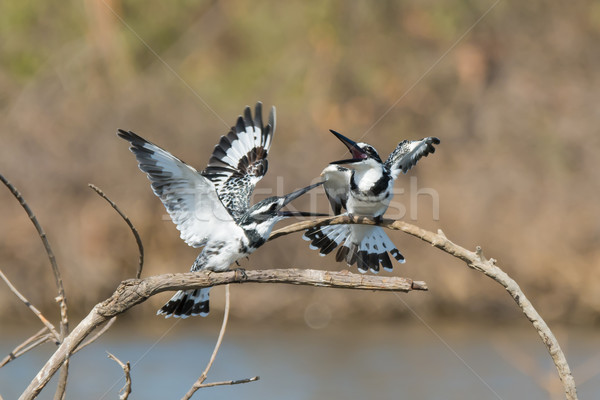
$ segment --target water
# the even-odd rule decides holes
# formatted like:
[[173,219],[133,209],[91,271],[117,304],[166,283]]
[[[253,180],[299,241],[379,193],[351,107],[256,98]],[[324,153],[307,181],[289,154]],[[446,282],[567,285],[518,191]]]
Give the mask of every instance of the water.
[[[558,398],[563,398],[554,366],[533,328],[453,326],[439,323],[431,324],[432,330],[423,325],[409,325],[330,327],[316,330],[307,327],[262,329],[240,327],[234,322],[229,327],[219,354],[206,382],[248,378],[259,375],[260,381],[239,385],[201,389],[193,398],[228,399],[263,399],[267,398],[291,400],[324,399],[520,399],[553,399],[536,381],[545,381],[546,386],[558,385]],[[115,362],[106,358],[106,350],[132,365],[133,392],[129,399],[179,399],[200,375],[212,352],[218,327],[209,327],[187,320],[178,323],[160,340],[169,327],[157,332],[132,329],[111,332],[72,358],[67,399],[117,399],[118,391],[124,384],[122,371]],[[574,373],[580,399],[600,399],[600,334],[594,330],[567,330],[558,335]],[[53,346],[47,343],[42,349],[38,349],[0,369],[0,394],[6,400],[17,398],[50,354]],[[0,350],[4,356],[24,335],[3,337]],[[38,398],[51,400],[55,385],[54,379]]]

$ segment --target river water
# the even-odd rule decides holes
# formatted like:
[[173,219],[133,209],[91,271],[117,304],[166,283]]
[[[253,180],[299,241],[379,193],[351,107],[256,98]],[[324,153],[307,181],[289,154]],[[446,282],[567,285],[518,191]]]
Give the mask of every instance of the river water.
[[[424,323],[348,326],[326,326],[320,329],[306,327],[258,329],[231,322],[219,354],[206,382],[248,378],[258,375],[261,380],[247,384],[201,389],[194,398],[227,399],[276,399],[293,400],[326,399],[535,399],[563,398],[556,371],[546,350],[532,327],[480,326],[445,323]],[[124,384],[122,371],[115,362],[106,358],[106,350],[132,365],[133,391],[129,399],[180,399],[202,372],[211,354],[219,327],[215,325],[207,326],[197,322],[171,320],[159,328],[145,329],[140,326],[116,329],[72,358],[67,399],[118,399],[118,391]],[[555,331],[574,372],[580,399],[600,399],[600,334],[597,330],[562,328]],[[53,345],[47,344],[0,369],[0,394],[5,400],[16,399],[52,351]],[[3,356],[27,334],[3,333],[0,348]],[[39,398],[51,400],[56,383],[54,379]]]

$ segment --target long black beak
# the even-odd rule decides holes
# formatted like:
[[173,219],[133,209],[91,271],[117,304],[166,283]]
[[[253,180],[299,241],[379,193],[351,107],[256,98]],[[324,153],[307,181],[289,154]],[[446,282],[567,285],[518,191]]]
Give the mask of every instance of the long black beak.
[[[323,184],[324,180],[315,184],[297,190],[284,196],[284,201],[281,207],[286,205],[295,199],[314,188]],[[279,210],[278,213],[280,216],[289,217],[299,216],[308,217],[328,216],[328,214],[314,213],[299,211],[285,211]]]
[[329,214],[321,213],[315,213],[300,211],[280,211],[277,213],[281,216],[286,217],[326,217],[330,216]]
[[333,130],[329,131],[336,136],[348,149],[352,155],[352,159],[348,159],[331,162],[330,164],[346,164],[358,162],[365,160],[368,156],[367,153],[360,148],[357,143],[350,139]]
[[321,181],[317,183],[297,190],[284,196],[284,201],[282,205],[282,207],[299,197],[310,190],[318,186],[322,185],[325,181]]

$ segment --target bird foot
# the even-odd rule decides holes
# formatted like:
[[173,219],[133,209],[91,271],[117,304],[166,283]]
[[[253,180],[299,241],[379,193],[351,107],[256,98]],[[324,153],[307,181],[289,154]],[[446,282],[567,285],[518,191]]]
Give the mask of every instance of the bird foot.
[[374,217],[374,222],[378,225],[382,223],[383,221],[383,216],[381,215],[377,216]]
[[[235,280],[240,282],[246,280],[247,280],[247,276],[246,272],[244,268],[236,268],[234,269],[235,273]],[[238,279],[238,275],[239,273],[240,277]]]

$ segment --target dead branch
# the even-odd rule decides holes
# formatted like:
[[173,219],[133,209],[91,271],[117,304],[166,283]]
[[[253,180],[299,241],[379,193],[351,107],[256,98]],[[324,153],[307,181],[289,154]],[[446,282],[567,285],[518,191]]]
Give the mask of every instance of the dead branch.
[[[100,196],[105,199],[127,224],[135,239],[138,247],[139,255],[138,268],[136,274],[136,279],[140,277],[143,269],[144,261],[144,251],[141,238],[137,230],[131,221],[120,209],[103,191],[93,184],[88,184],[88,186],[96,192]],[[113,317],[92,337],[75,349],[71,354],[74,354],[96,341],[100,337],[116,322],[116,317]]]
[[152,276],[144,279],[131,279],[122,282],[110,298],[96,305],[90,312],[72,331],[46,363],[23,393],[19,399],[32,399],[38,395],[65,360],[94,329],[109,319],[128,310],[132,307],[145,301],[150,297],[165,291],[197,289],[232,283],[279,283],[364,290],[403,292],[414,290],[428,290],[425,282],[399,277],[390,277],[356,274],[345,271],[339,272],[299,269],[274,269],[270,270],[248,270],[245,277],[240,277],[236,270],[219,273],[207,271]]
[[182,399],[185,400],[189,400],[197,390],[201,388],[204,381],[206,380],[208,372],[212,366],[222,342],[227,325],[228,321],[230,305],[230,295],[229,284],[224,287],[226,291],[225,296],[225,306],[223,320],[216,344],[208,363],[201,375]]
[[229,315],[230,303],[230,296],[229,285],[226,285],[225,290],[225,308],[222,325],[219,334],[215,347],[208,363],[201,375],[181,400],[189,400],[197,390],[201,388],[225,385],[241,384],[255,381],[259,379],[258,376],[251,378],[243,379],[234,381],[218,382],[204,384],[208,373],[213,364],[222,342],[227,325]]
[[36,347],[51,340],[53,335],[50,333],[48,333],[48,327],[44,326],[42,329],[19,345],[14,348],[0,363],[0,368],[7,364],[11,361],[15,359]]
[[53,251],[47,238],[47,236],[37,219],[37,218],[20,193],[1,173],[0,175],[0,179],[7,187],[18,201],[29,217],[38,233],[39,236],[42,241],[51,265],[58,291],[57,301],[60,302],[61,318],[61,334],[65,335],[68,333],[67,302],[61,275]]
[[108,352],[108,357],[116,362],[120,365],[124,372],[126,381],[125,386],[118,392],[120,393],[119,400],[127,400],[131,392],[131,385],[132,385],[130,373],[130,362],[125,363],[121,362],[118,358],[109,352]]
[[[60,306],[60,339],[61,341],[69,334],[67,299],[59,268],[51,246],[43,229],[39,223],[36,216],[18,190],[0,173],[0,179],[18,201],[27,214],[36,229],[45,249],[51,265],[58,292],[56,299]],[[68,376],[68,359],[65,359],[55,394],[55,400],[63,399],[66,387],[66,383]]]
[[16,288],[5,275],[1,269],[0,271],[0,278],[2,278],[11,291],[34,313],[51,333],[54,338],[55,344],[60,344],[61,340],[61,336],[56,330],[54,326],[23,294],[19,292]]
[[324,218],[312,221],[306,221],[291,225],[272,233],[270,239],[274,239],[283,235],[304,230],[313,226],[353,223],[372,225],[378,225],[393,230],[399,230],[418,238],[451,255],[464,261],[468,267],[484,274],[502,285],[508,292],[537,331],[542,341],[547,348],[557,369],[567,400],[577,400],[576,386],[570,368],[557,340],[548,326],[536,310],[515,281],[496,265],[496,259],[485,259],[481,247],[477,247],[475,252],[470,251],[450,241],[440,229],[437,234],[420,228],[414,225],[401,221],[386,219],[379,224],[370,218],[340,216],[332,218]]
[[113,209],[117,212],[126,223],[129,227],[136,241],[138,248],[139,252],[139,256],[138,269],[135,276],[138,280],[140,277],[142,272],[144,261],[144,251],[142,241],[137,230],[133,224],[130,220],[108,196],[99,188],[92,184],[88,184],[88,186],[109,203]]
[[219,386],[232,385],[242,384],[256,381],[260,379],[259,375],[254,377],[245,379],[237,380],[222,381],[218,382],[213,382],[205,384],[202,385],[203,388]]

